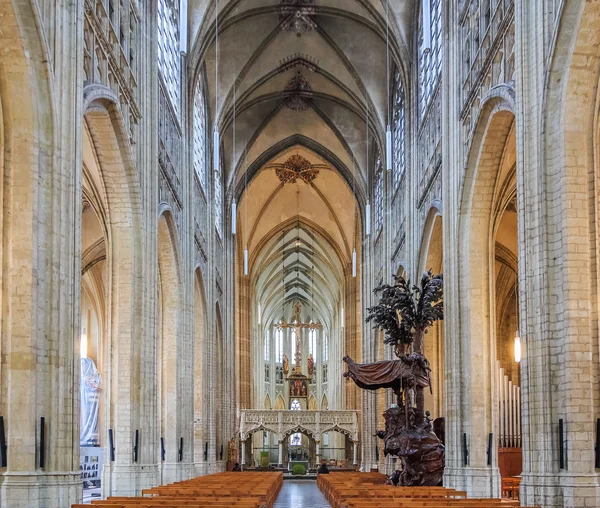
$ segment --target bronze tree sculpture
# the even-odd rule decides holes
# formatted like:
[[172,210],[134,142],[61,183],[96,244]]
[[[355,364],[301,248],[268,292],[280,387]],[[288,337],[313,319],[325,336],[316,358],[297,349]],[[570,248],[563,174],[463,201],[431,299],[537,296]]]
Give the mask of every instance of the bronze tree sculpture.
[[[424,389],[431,388],[429,363],[424,354],[424,336],[433,323],[443,319],[443,277],[428,271],[421,279],[420,286],[413,286],[402,277],[396,277],[393,285],[386,284],[374,289],[380,300],[376,306],[369,308],[366,320],[385,333],[384,342],[394,347],[398,360],[376,362],[369,364],[356,364],[352,359],[344,357],[349,370],[343,375],[350,378],[361,388],[371,390],[391,388],[397,396],[397,403],[384,412],[386,428],[376,434],[385,441],[385,453],[400,457],[402,466],[399,476],[399,485],[415,485],[432,486],[441,484],[444,466],[444,445],[434,431],[429,415],[424,406]],[[436,426],[443,428],[443,421]]]

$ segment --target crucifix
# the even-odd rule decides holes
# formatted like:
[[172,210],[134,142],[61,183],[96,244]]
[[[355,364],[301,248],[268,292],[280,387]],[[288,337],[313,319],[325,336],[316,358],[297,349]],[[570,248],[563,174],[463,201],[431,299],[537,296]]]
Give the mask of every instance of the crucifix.
[[304,323],[301,322],[301,313],[302,307],[299,303],[295,305],[295,313],[293,321],[290,323],[283,321],[275,324],[275,327],[280,330],[287,329],[294,329],[296,337],[296,351],[294,361],[295,359],[295,370],[299,373],[301,360],[300,333],[302,329],[306,329],[313,330],[322,329],[322,324],[318,322]]

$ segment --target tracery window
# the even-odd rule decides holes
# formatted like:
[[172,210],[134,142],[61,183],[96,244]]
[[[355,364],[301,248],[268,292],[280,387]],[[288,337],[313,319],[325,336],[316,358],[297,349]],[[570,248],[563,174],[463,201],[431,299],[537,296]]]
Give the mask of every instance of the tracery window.
[[295,329],[292,329],[290,333],[291,340],[291,344],[292,360],[294,361],[296,354],[296,333]]
[[180,56],[179,29],[179,4],[178,0],[158,0],[158,67],[164,81],[164,84],[172,106],[178,119],[180,118],[181,63]]
[[[422,13],[419,34],[419,53],[418,57],[419,71],[419,104],[420,118],[422,119],[430,103],[441,72],[442,55],[441,50],[441,42],[442,22],[441,13],[442,7],[441,0],[423,0]],[[429,31],[424,31],[424,24],[429,22]],[[430,33],[429,39],[425,34]]]
[[378,233],[381,229],[383,225],[383,168],[380,154],[378,154],[375,170],[375,179],[374,198],[375,212],[374,216],[375,220],[375,233]]
[[291,403],[290,409],[293,410],[301,410],[301,406],[299,401],[297,400],[299,399],[293,399]]
[[323,363],[328,361],[328,336],[327,334],[323,334],[322,345],[322,359]]
[[270,362],[270,334],[268,330],[265,334],[264,345],[264,361],[268,362],[269,360]]
[[194,171],[203,189],[206,184],[206,112],[204,96],[200,79],[196,88],[194,100],[194,123],[193,127],[194,157]]
[[220,167],[218,171],[215,171],[214,176],[214,197],[215,219],[215,227],[218,233],[221,238],[223,237],[222,233],[223,223],[223,209],[222,186],[222,168]]
[[270,367],[269,365],[265,365],[265,382],[268,383],[270,382]]
[[279,329],[276,330],[275,343],[275,359],[276,363],[282,363],[283,361],[283,330]]
[[327,383],[328,379],[328,365],[326,364],[322,366],[322,373],[323,383]]
[[396,71],[394,82],[393,109],[393,180],[394,190],[399,183],[405,169],[405,163],[406,159],[405,150],[405,97],[400,73]]
[[276,384],[281,385],[283,384],[283,367],[281,366],[276,366]]
[[316,330],[310,330],[309,333],[309,338],[308,347],[309,355],[313,355],[313,358],[315,358],[317,349],[316,347],[317,341],[317,335]]

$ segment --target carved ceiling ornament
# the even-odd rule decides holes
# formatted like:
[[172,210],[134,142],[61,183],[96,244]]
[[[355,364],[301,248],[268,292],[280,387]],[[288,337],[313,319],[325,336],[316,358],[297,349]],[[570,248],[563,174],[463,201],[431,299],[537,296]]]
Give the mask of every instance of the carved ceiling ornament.
[[312,88],[309,82],[303,77],[301,72],[299,70],[294,77],[287,84],[284,91],[290,94],[290,95],[285,104],[287,108],[293,111],[307,111],[310,107],[310,97],[306,96],[312,92]]
[[299,178],[308,184],[315,180],[319,173],[319,169],[327,167],[324,165],[313,165],[305,158],[299,154],[295,154],[290,157],[282,164],[275,164],[271,165],[271,168],[275,169],[277,177],[283,184],[290,183],[295,183]]
[[283,31],[295,32],[299,37],[303,31],[306,33],[316,29],[315,14],[315,0],[280,0],[280,5],[278,6],[279,18],[282,23],[281,27]]

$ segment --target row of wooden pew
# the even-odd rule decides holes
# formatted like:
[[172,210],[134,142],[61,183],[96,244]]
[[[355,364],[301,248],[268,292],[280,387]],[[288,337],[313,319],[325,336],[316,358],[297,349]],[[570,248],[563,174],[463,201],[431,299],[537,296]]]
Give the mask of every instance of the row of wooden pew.
[[[283,474],[275,472],[255,472],[249,473],[229,472],[209,475],[167,485],[143,490],[141,497],[110,497],[105,500],[92,501],[92,505],[98,505],[104,508],[148,508],[152,507],[173,508],[225,507],[248,508],[272,508],[283,484]],[[71,508],[86,508],[90,505],[76,504]]]
[[440,507],[459,508],[488,508],[519,507],[519,500],[485,499],[467,499],[466,492],[440,487],[396,487],[385,485],[386,477],[379,473],[334,473],[327,475],[319,475],[317,485],[333,508],[436,508]]

